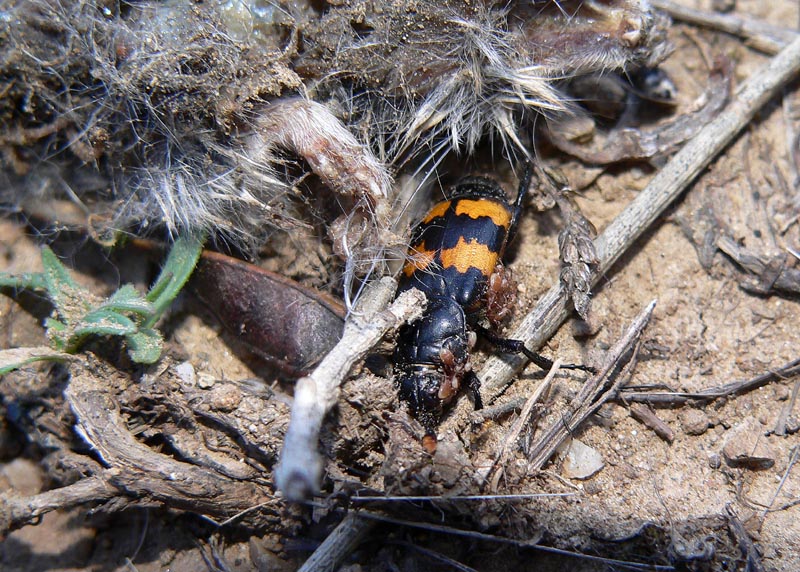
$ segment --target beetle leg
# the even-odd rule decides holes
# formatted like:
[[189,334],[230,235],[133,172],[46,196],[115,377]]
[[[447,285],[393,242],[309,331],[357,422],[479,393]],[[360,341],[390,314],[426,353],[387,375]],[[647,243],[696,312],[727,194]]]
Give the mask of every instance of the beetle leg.
[[465,374],[465,381],[470,394],[473,399],[474,405],[476,410],[482,409],[483,405],[480,390],[481,383],[479,377],[472,371],[470,371]]
[[[487,328],[479,325],[474,325],[476,331],[503,353],[513,353],[517,354],[521,353],[540,368],[544,370],[550,370],[555,362],[537,353],[530,350],[525,346],[523,341],[505,338],[499,336]],[[561,369],[566,369],[586,371],[590,373],[595,373],[596,371],[594,367],[577,364],[561,364]]]
[[444,372],[443,378],[439,390],[438,397],[443,401],[450,400],[458,391],[463,373],[464,364],[457,364],[454,354],[450,350],[442,349],[439,354]]

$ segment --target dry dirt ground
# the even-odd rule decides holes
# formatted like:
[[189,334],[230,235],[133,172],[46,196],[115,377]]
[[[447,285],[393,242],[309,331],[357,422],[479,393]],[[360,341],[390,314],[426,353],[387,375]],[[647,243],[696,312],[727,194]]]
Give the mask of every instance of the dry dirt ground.
[[[298,566],[341,518],[341,507],[365,507],[392,519],[443,525],[596,556],[694,570],[800,570],[800,437],[800,405],[795,404],[800,378],[777,379],[731,397],[655,407],[655,414],[675,434],[671,443],[631,416],[629,403],[606,403],[574,436],[601,455],[604,467],[588,479],[570,479],[558,457],[534,475],[522,450],[514,450],[497,493],[531,496],[512,499],[351,503],[351,495],[482,494],[476,476],[490,463],[517,413],[465,429],[457,440],[445,437],[435,458],[428,457],[418,443],[419,430],[398,404],[389,380],[363,367],[345,386],[341,405],[326,427],[322,445],[328,460],[323,494],[337,493],[308,506],[288,507],[275,499],[264,500],[263,514],[219,527],[203,517],[164,508],[154,499],[100,503],[47,513],[38,523],[10,533],[0,545],[0,568],[7,570],[291,570]],[[707,236],[728,236],[741,247],[768,259],[800,245],[796,139],[800,126],[800,95],[795,84],[780,101],[773,101],[708,170],[606,275],[595,292],[589,324],[566,323],[541,352],[574,363],[595,363],[650,300],[658,300],[628,385],[691,393],[762,375],[798,358],[800,307],[799,293],[775,292],[766,271],[748,274],[725,254],[707,246]],[[126,426],[150,448],[183,461],[207,464],[207,459],[191,459],[187,451],[216,451],[227,474],[256,483],[264,495],[271,495],[270,475],[288,418],[291,386],[246,352],[228,346],[217,323],[187,296],[168,319],[168,356],[157,367],[109,373],[108,365],[86,364],[82,383],[110,380]],[[2,380],[0,489],[20,497],[78,481],[83,473],[77,457],[85,457],[86,473],[96,469],[97,460],[71,432],[71,419],[63,397],[64,379],[49,366],[26,370]],[[368,531],[367,541],[346,560],[347,570],[625,570],[624,564],[584,560],[493,541],[384,523]],[[678,86],[678,113],[685,112],[703,91],[711,58],[724,53],[735,63],[734,81],[739,83],[768,59],[730,36],[676,23],[669,32],[676,51],[663,65]],[[527,312],[558,276],[557,215],[527,212],[509,259],[521,291],[515,321]],[[562,158],[559,164],[576,188],[581,209],[600,232],[645,185],[658,169],[641,163],[594,170]],[[79,239],[61,242],[61,251],[76,263],[78,280],[106,293],[123,280],[146,285],[153,263],[119,256],[107,261]],[[3,270],[28,271],[37,269],[39,238],[31,228],[10,220],[0,223]],[[44,343],[35,301],[24,308],[4,297],[0,305],[5,348]],[[525,440],[530,441],[576,394],[585,376],[560,373]],[[778,25],[796,24],[800,16],[796,2],[738,2],[737,12]],[[529,395],[543,377],[531,366],[499,401]],[[754,543],[762,568],[748,567],[746,559],[748,536]],[[189,381],[174,372],[184,360],[193,364],[198,379]],[[235,459],[245,442],[259,452],[254,462]],[[745,455],[737,463],[731,450]],[[785,264],[798,266],[789,253]]]

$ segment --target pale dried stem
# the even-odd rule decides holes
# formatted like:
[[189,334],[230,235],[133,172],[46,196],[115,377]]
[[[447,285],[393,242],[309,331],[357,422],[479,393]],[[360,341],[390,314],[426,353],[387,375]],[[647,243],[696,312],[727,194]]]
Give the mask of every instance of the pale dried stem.
[[319,492],[323,464],[323,460],[318,450],[320,430],[325,416],[337,402],[341,385],[355,364],[360,360],[389,332],[398,328],[404,323],[421,315],[425,305],[425,296],[416,289],[402,294],[387,308],[396,291],[396,282],[390,278],[385,278],[370,287],[346,322],[342,338],[310,375],[302,378],[297,382],[289,427],[286,434],[280,462],[275,472],[275,481],[278,488],[289,500],[302,500]]
[[65,509],[88,503],[99,503],[112,499],[120,494],[116,488],[110,485],[104,477],[100,476],[86,478],[67,486],[30,496],[18,497],[12,492],[3,494],[0,498],[0,536],[23,526],[34,522],[41,516],[54,510]]
[[497,418],[510,413],[516,410],[520,410],[528,400],[524,397],[515,397],[506,402],[474,411],[470,416],[470,422],[474,425],[478,425],[488,420]]
[[629,408],[629,412],[634,419],[638,421],[651,430],[668,443],[674,442],[674,433],[668,424],[662,420],[650,406],[632,404]]
[[791,450],[791,455],[787,466],[782,477],[769,502],[760,515],[760,519],[762,524],[768,514],[772,509],[778,497],[784,488],[791,472],[800,458],[800,445],[795,445]]
[[375,525],[375,521],[362,518],[355,513],[350,513],[342,521],[328,536],[301,567],[297,572],[333,572],[338,569],[343,559],[348,556],[361,540]]
[[691,8],[670,0],[652,0],[652,6],[668,14],[674,19],[715,30],[724,32],[744,38],[747,44],[755,49],[770,54],[775,54],[798,37],[797,31],[772,25],[762,21],[731,14],[722,14]]
[[787,423],[797,401],[798,395],[800,395],[800,380],[797,380],[794,384],[790,397],[781,409],[775,425],[774,433],[779,436],[785,436],[787,433]]
[[[620,368],[633,362],[632,358],[626,361],[626,357],[632,357],[631,351],[637,343],[653,312],[656,302],[652,301],[634,320],[625,334],[609,351],[601,370],[584,384],[579,394],[570,405],[567,411],[555,413],[558,419],[551,424],[532,447],[528,455],[531,469],[538,470],[549,460],[564,440],[568,438],[579,425],[603,404],[616,395],[619,389],[629,378]],[[612,379],[611,386],[603,391]]]
[[499,481],[503,474],[505,465],[524,427],[529,423],[535,403],[538,403],[550,386],[561,365],[561,361],[557,359],[546,376],[527,400],[520,414],[509,430],[503,441],[496,457],[484,481],[490,481],[490,489],[493,493],[497,492]]
[[661,406],[677,406],[691,401],[698,402],[707,402],[751,391],[769,383],[787,380],[800,374],[800,357],[747,380],[738,380],[718,386],[712,386],[696,392],[624,392],[615,399],[626,403],[635,402]]

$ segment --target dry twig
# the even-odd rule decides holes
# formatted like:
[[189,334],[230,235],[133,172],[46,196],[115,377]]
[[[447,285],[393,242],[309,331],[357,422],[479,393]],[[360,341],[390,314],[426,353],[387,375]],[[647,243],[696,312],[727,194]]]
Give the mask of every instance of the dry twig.
[[[622,369],[628,368],[635,360],[625,358],[631,356],[631,351],[639,340],[653,312],[656,302],[652,301],[633,321],[625,334],[609,351],[599,372],[586,382],[570,406],[568,411],[557,413],[558,419],[549,426],[535,444],[533,444],[529,453],[530,465],[533,470],[539,470],[550,459],[562,442],[570,436],[585,419],[598,410],[601,405],[613,397],[629,377]],[[603,391],[614,376],[615,378],[608,389]]]
[[671,0],[652,0],[653,7],[665,12],[675,19],[699,26],[721,31],[744,38],[750,46],[760,51],[770,54],[775,54],[798,37],[797,31],[772,25],[762,21],[736,15],[715,13],[688,7]]
[[579,493],[571,492],[569,493],[538,493],[516,494],[490,494],[468,495],[450,495],[446,496],[438,495],[404,496],[371,496],[351,497],[349,502],[356,503],[375,502],[379,503],[392,502],[401,502],[405,503],[423,501],[442,503],[452,503],[464,501],[479,501],[486,502],[496,500],[508,501],[515,500],[529,500],[538,498],[555,497],[569,497],[574,496]]
[[788,379],[800,373],[800,357],[775,369],[746,380],[741,380],[691,393],[671,392],[624,392],[614,399],[624,402],[648,403],[654,405],[671,406],[683,404],[690,401],[711,401],[750,391],[772,382]]
[[[760,516],[762,522],[766,517],[767,513],[777,509],[773,509],[774,504],[778,496],[783,489],[790,474],[796,464],[800,458],[800,445],[797,445],[791,449],[791,455],[786,469],[772,496],[769,503]],[[781,510],[783,507],[776,510]]]
[[800,394],[800,380],[796,380],[794,384],[790,397],[782,408],[775,426],[774,433],[779,436],[785,436],[787,432],[787,423],[797,401],[798,394]]
[[275,481],[278,488],[290,500],[302,500],[318,492],[322,474],[323,460],[318,451],[319,434],[324,417],[337,402],[341,384],[349,374],[353,366],[389,331],[397,328],[405,322],[421,315],[425,302],[424,294],[414,290],[402,294],[387,308],[388,303],[395,294],[396,282],[390,278],[384,278],[365,293],[346,323],[342,338],[311,374],[297,382],[289,427],[286,434],[280,462],[275,471]]
[[459,529],[453,527],[422,522],[417,522],[393,518],[367,511],[360,511],[359,515],[364,518],[386,523],[438,533],[509,545],[524,549],[531,549],[541,552],[579,559],[603,564],[624,569],[641,570],[646,570],[654,572],[671,571],[675,570],[674,566],[653,564],[644,564],[567,551],[553,547],[540,545],[532,541],[519,540],[475,531]]
[[526,397],[518,397],[503,403],[501,403],[475,411],[470,416],[470,422],[476,426],[490,419],[495,419],[502,416],[517,410],[521,410],[527,401]]
[[7,495],[0,496],[0,535],[32,522],[45,513],[82,504],[112,501],[115,511],[133,504],[163,504],[170,507],[187,510],[209,517],[228,517],[246,512],[255,505],[260,507],[262,514],[276,514],[277,509],[270,509],[270,505],[277,502],[269,488],[253,482],[239,480],[225,476],[202,466],[193,465],[156,452],[133,436],[126,425],[114,394],[116,369],[88,355],[74,360],[70,370],[71,378],[64,394],[76,418],[76,431],[92,449],[106,468],[71,485],[23,498]]
[[342,561],[357,545],[373,526],[376,522],[358,517],[358,513],[350,513],[342,521],[326,538],[323,542],[306,561],[297,572],[333,572],[338,569]]
[[112,394],[112,384],[108,382],[114,375],[99,361],[92,360],[85,368],[72,367],[71,380],[64,394],[77,420],[76,430],[109,469],[103,475],[108,485],[116,490],[119,497],[156,500],[169,506],[215,517],[228,517],[252,506],[269,500],[268,490],[251,482],[236,481],[205,468],[176,460],[168,456],[157,453],[136,439],[128,430],[121,416],[118,404]]
[[554,377],[561,365],[560,360],[556,360],[553,364],[545,379],[538,386],[528,399],[520,414],[507,433],[487,475],[485,481],[489,481],[491,492],[497,492],[498,484],[503,473],[505,464],[525,425],[529,423],[534,407],[549,388]]
[[9,532],[36,521],[42,515],[55,510],[66,509],[83,504],[94,502],[99,503],[112,499],[119,494],[115,487],[111,486],[103,476],[95,476],[80,480],[74,484],[26,497],[19,497],[13,492],[0,495],[0,537],[4,537]]
[[446,566],[451,569],[461,572],[479,572],[474,568],[470,567],[454,559],[450,558],[439,552],[421,546],[415,543],[403,541],[392,541],[392,543],[416,552],[430,559]]
[[656,433],[661,438],[667,442],[672,443],[674,439],[674,433],[667,423],[660,419],[650,407],[638,405],[631,405],[629,410],[632,417]]
[[736,540],[742,553],[746,560],[746,565],[745,570],[748,572],[763,572],[764,568],[761,563],[759,555],[754,543],[732,506],[729,503],[726,507],[726,511],[728,518],[728,528]]

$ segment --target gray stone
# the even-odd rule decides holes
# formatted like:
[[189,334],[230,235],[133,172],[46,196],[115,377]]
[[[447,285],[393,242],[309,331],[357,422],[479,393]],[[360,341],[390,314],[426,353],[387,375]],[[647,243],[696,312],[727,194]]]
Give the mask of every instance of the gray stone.
[[701,435],[706,432],[709,426],[709,419],[706,413],[697,409],[688,409],[680,413],[679,417],[681,424],[685,432],[690,435]]
[[562,453],[563,457],[563,462],[561,471],[563,476],[570,479],[587,479],[599,472],[604,466],[604,461],[600,452],[593,448],[576,439],[572,440]]
[[775,461],[775,455],[764,434],[764,430],[761,424],[753,417],[748,417],[726,432],[723,448],[723,454],[728,466],[757,470],[767,469],[773,466]]

